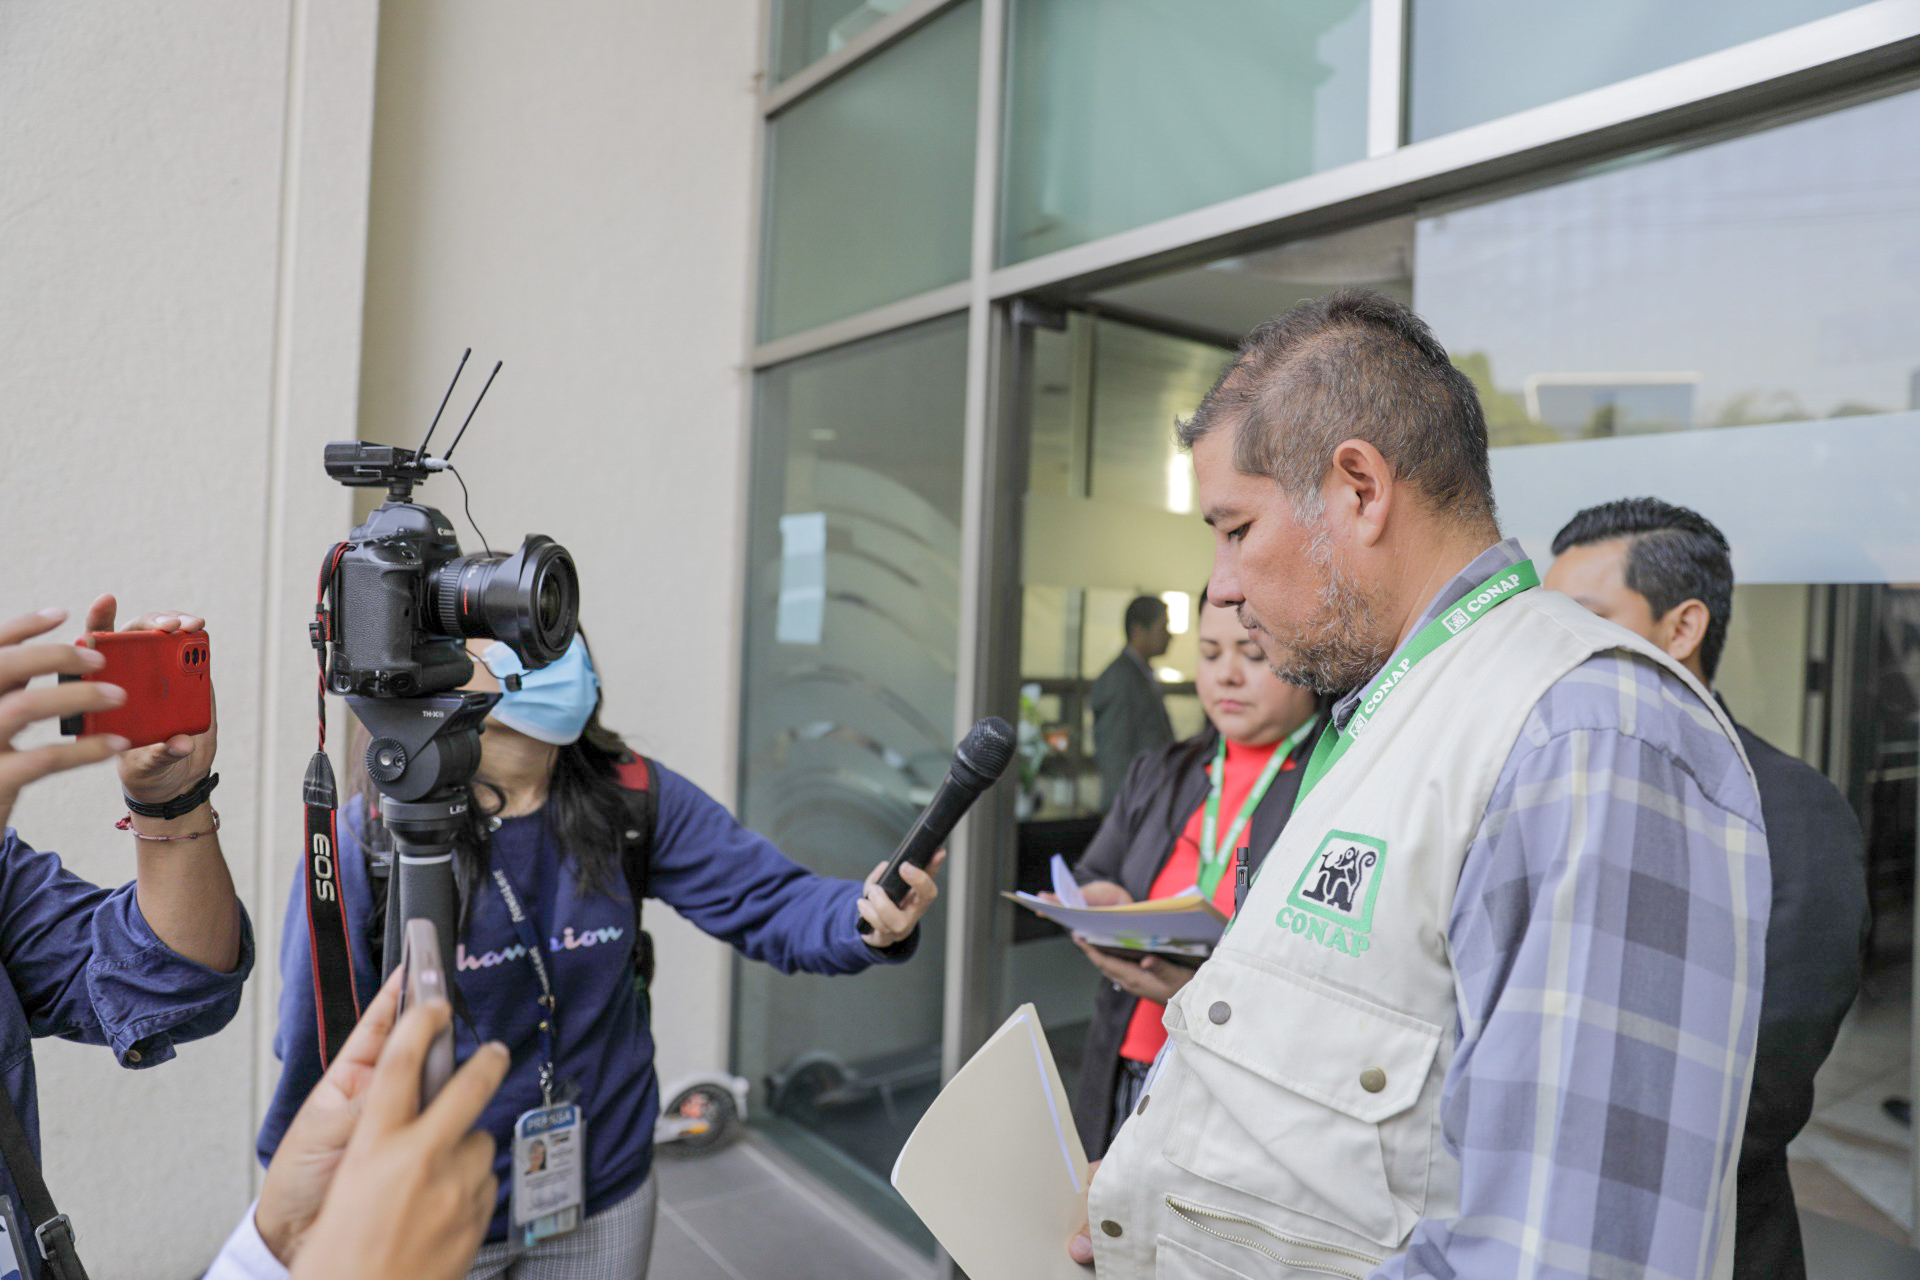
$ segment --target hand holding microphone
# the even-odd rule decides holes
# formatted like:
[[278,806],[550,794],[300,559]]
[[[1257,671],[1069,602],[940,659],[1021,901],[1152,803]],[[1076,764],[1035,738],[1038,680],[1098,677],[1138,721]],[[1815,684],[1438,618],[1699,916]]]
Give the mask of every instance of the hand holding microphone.
[[999,717],[989,717],[976,724],[957,748],[948,774],[889,861],[869,876],[865,897],[859,905],[860,932],[872,946],[889,947],[910,934],[938,893],[933,877],[945,856],[942,846],[967,808],[1002,774],[1014,755],[1014,730]]

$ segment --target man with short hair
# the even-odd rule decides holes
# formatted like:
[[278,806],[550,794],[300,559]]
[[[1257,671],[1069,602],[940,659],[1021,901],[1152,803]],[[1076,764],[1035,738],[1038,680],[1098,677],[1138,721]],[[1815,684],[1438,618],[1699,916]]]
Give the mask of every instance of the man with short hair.
[[[1735,1276],[1743,1280],[1804,1280],[1806,1269],[1786,1149],[1812,1114],[1815,1075],[1827,1056],[1860,984],[1868,902],[1861,828],[1845,798],[1822,774],[1736,725],[1758,785],[1772,869],[1771,911],[1753,1086],[1738,1170]],[[1734,582],[1728,543],[1719,529],[1696,512],[1649,497],[1611,502],[1581,511],[1556,535],[1546,585],[1657,645],[1711,687],[1725,644],[1731,616]]]
[[1767,855],[1758,798],[1730,722],[1690,672],[1655,647],[1545,590],[1516,543],[1498,538],[1484,421],[1474,388],[1417,316],[1379,293],[1343,291],[1293,309],[1253,332],[1180,435],[1193,450],[1201,506],[1217,542],[1209,598],[1232,605],[1282,676],[1341,697],[1302,782],[1301,798],[1219,946],[1167,1009],[1168,1046],[1090,1186],[1091,1231],[1068,1246],[1109,1280],[1164,1275],[1443,1277],[1726,1277],[1732,1264],[1734,1172],[1750,1078],[1768,899]]
[[1163,692],[1149,661],[1165,653],[1171,641],[1167,603],[1154,596],[1139,596],[1130,602],[1125,613],[1126,646],[1094,682],[1089,697],[1094,716],[1094,752],[1101,779],[1101,806],[1104,810],[1116,796],[1135,756],[1170,745],[1175,737],[1164,705]]

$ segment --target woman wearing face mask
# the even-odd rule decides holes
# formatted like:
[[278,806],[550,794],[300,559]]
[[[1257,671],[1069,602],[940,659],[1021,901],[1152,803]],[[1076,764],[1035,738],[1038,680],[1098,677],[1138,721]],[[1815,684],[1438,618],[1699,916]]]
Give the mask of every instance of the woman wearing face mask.
[[[1209,724],[1198,737],[1136,758],[1106,818],[1074,870],[1090,905],[1113,905],[1201,890],[1229,917],[1234,910],[1234,850],[1247,846],[1250,874],[1271,847],[1288,817],[1319,722],[1314,695],[1277,679],[1233,610],[1208,605],[1203,592],[1199,612],[1197,690]],[[1147,1070],[1166,1038],[1162,1023],[1165,1003],[1187,983],[1193,971],[1170,959],[1112,955],[1074,939],[1106,982],[1101,988],[1084,1056],[1074,1113],[1088,1156],[1098,1158],[1137,1101]]]
[[[931,875],[908,868],[911,896],[898,907],[877,887],[807,873],[684,778],[639,758],[598,721],[599,681],[582,638],[558,662],[529,673],[506,645],[475,643],[473,689],[504,694],[487,719],[466,836],[455,845],[461,912],[456,981],[471,1019],[456,1017],[456,1055],[463,1060],[485,1039],[505,1043],[513,1068],[480,1121],[496,1140],[499,1199],[488,1240],[469,1275],[486,1280],[579,1280],[646,1275],[656,1201],[651,1169],[653,1127],[660,1108],[646,998],[636,990],[636,912],[622,857],[635,821],[634,783],[648,781],[655,801],[645,890],[712,935],[782,970],[842,975],[912,954],[918,922],[938,894]],[[302,884],[295,882],[282,943],[283,991],[276,1048],[285,1066],[257,1144],[263,1162],[271,1157],[289,1121],[321,1074]],[[377,989],[372,942],[380,928],[365,845],[382,831],[366,797],[342,806],[337,852],[360,992]],[[514,1181],[544,1198],[565,1173],[568,1148],[582,1152],[583,1222],[550,1237],[508,1221]],[[577,1108],[578,1128],[551,1127],[570,1104]],[[544,1143],[536,1170],[532,1144]]]

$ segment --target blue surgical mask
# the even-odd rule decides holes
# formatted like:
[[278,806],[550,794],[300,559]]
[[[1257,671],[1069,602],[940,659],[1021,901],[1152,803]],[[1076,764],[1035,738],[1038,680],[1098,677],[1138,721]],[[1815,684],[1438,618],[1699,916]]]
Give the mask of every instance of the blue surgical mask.
[[503,695],[489,717],[538,741],[564,746],[578,741],[598,701],[599,681],[582,639],[577,634],[564,656],[539,670],[528,671],[512,648],[498,641],[488,646],[480,656],[490,672],[502,682]]

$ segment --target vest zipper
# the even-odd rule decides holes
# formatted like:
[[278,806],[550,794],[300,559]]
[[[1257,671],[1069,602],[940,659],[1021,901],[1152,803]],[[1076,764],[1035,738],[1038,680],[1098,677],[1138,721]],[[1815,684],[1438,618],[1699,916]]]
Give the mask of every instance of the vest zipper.
[[1301,1247],[1339,1255],[1359,1261],[1371,1270],[1383,1260],[1336,1246],[1286,1236],[1254,1220],[1178,1201],[1169,1195],[1164,1201],[1174,1213],[1198,1229],[1219,1239],[1253,1249],[1281,1265],[1339,1277],[1343,1280],[1366,1280],[1362,1273],[1345,1270],[1321,1262],[1285,1257],[1272,1251],[1256,1241],[1245,1239],[1208,1225],[1203,1218],[1253,1229],[1286,1246]]

